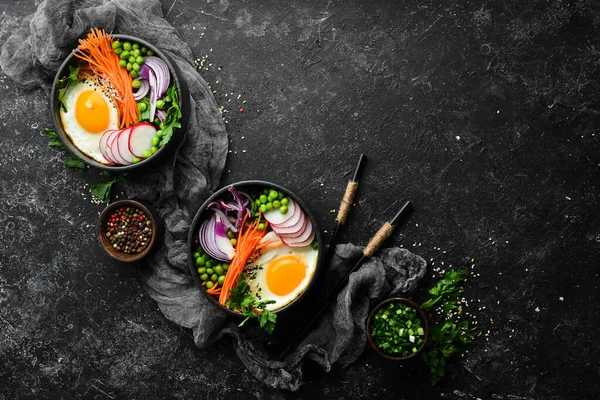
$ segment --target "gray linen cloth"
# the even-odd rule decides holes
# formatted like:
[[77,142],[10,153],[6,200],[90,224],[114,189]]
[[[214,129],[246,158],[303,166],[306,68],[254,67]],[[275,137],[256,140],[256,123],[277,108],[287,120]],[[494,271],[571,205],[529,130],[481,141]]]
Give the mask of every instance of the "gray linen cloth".
[[[157,252],[147,261],[142,273],[145,288],[169,320],[192,330],[196,345],[201,348],[225,336],[232,336],[236,353],[255,377],[269,386],[282,389],[297,390],[302,382],[302,367],[304,359],[311,359],[328,371],[335,362],[346,365],[356,360],[366,347],[365,320],[373,302],[387,296],[410,293],[424,274],[426,261],[406,250],[397,248],[383,250],[351,276],[346,286],[301,343],[282,361],[277,360],[267,346],[269,338],[253,324],[243,328],[236,327],[239,321],[229,317],[206,300],[199,291],[188,271],[186,244],[190,224],[197,209],[218,185],[227,154],[227,135],[214,99],[206,83],[193,67],[191,50],[174,29],[163,17],[160,1],[156,0],[47,0],[40,3],[35,13],[25,18],[20,26],[2,45],[0,65],[6,74],[20,86],[26,89],[42,88],[49,93],[53,78],[63,60],[92,27],[102,28],[109,32],[133,35],[151,42],[170,56],[179,66],[190,89],[191,113],[187,135],[174,156],[140,176],[132,174],[128,177],[127,191],[130,196],[151,202],[164,223],[165,232]],[[361,253],[361,248],[348,244],[338,246],[331,265],[327,267],[328,277],[343,275]]]

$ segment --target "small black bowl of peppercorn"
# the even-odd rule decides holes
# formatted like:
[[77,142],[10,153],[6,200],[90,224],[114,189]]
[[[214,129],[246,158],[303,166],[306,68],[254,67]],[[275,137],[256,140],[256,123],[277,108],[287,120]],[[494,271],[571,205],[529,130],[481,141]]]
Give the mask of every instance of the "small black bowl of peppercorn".
[[98,233],[100,242],[105,251],[113,258],[120,261],[131,262],[139,260],[149,254],[155,242],[158,232],[158,228],[156,220],[148,206],[136,200],[121,200],[112,203],[106,207],[100,216],[98,224]]

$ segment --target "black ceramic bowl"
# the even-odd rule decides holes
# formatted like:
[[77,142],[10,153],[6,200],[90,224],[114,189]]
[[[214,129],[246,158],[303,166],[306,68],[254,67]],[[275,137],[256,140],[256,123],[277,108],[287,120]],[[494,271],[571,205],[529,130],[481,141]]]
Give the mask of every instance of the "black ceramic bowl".
[[58,100],[58,88],[57,82],[64,77],[69,75],[69,65],[73,65],[77,60],[72,53],[67,57],[59,69],[54,80],[51,93],[51,111],[54,124],[59,138],[68,150],[75,156],[90,166],[110,171],[129,171],[144,167],[163,157],[174,150],[185,135],[189,118],[190,106],[190,101],[188,88],[186,83],[183,79],[177,64],[164,53],[150,43],[136,37],[118,34],[111,34],[115,39],[119,39],[121,42],[128,41],[136,42],[154,52],[154,55],[159,57],[168,65],[171,76],[171,79],[175,81],[179,95],[179,105],[182,115],[180,120],[181,128],[175,129],[170,141],[158,150],[154,155],[135,164],[127,165],[106,165],[99,162],[88,156],[76,147],[64,130],[59,112],[61,104]]
[[[371,312],[367,320],[367,338],[372,348],[381,356],[387,359],[399,361],[410,359],[417,355],[423,348],[428,339],[429,333],[429,328],[426,315],[420,307],[414,302],[405,298],[396,297],[394,298],[390,298],[379,303]],[[422,342],[416,349],[417,351],[405,356],[398,354],[391,354],[386,352],[379,348],[372,337],[372,333],[374,321],[374,317],[377,312],[383,308],[388,306],[391,303],[401,303],[417,311],[417,315],[420,317],[424,334],[422,337]]]
[[[99,218],[97,227],[99,243],[109,256],[119,261],[128,262],[132,262],[140,260],[152,252],[155,244],[161,232],[161,225],[158,219],[154,216],[154,212],[150,206],[139,201],[128,199],[113,202],[104,209]],[[142,229],[147,228],[151,229],[150,240],[141,252],[131,253],[127,253],[117,250],[107,234],[110,228],[108,224],[110,216],[121,208],[125,209],[129,208],[139,210],[143,213],[144,220],[139,222],[142,224]],[[114,235],[119,229],[115,227],[112,234]]]
[[234,183],[220,189],[205,201],[198,211],[192,223],[188,237],[188,261],[190,272],[199,287],[201,292],[209,301],[229,314],[233,316],[241,316],[241,314],[221,305],[217,300],[207,293],[199,276],[193,255],[199,245],[198,233],[201,226],[206,217],[205,211],[210,203],[225,196],[228,193],[230,186],[247,191],[267,187],[282,192],[288,197],[292,199],[300,205],[306,216],[311,220],[315,234],[315,239],[318,245],[317,262],[316,268],[311,280],[304,291],[289,304],[272,312],[279,313],[289,310],[297,306],[302,304],[301,300],[310,292],[314,285],[321,268],[324,251],[324,245],[321,232],[314,216],[305,203],[296,195],[287,189],[279,185],[269,182],[254,180]]

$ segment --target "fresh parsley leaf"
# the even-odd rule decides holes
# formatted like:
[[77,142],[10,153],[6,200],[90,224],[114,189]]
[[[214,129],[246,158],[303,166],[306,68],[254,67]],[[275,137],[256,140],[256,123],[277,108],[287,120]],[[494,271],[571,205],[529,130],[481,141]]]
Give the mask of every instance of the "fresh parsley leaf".
[[58,100],[61,102],[63,110],[66,112],[67,110],[66,105],[64,101],[64,97],[68,86],[77,84],[78,76],[81,66],[74,67],[69,64],[69,75],[62,78],[57,81],[57,87],[59,88],[58,95]]
[[[111,190],[114,184],[124,184],[125,180],[123,175],[116,175],[111,181],[94,183],[91,186],[91,194],[96,197],[101,201],[106,204],[110,203],[111,199]],[[112,176],[109,172],[104,173],[103,171],[103,175],[110,177]]]
[[265,309],[267,305],[275,303],[274,300],[257,301],[249,292],[249,286],[247,285],[245,276],[242,274],[239,278],[236,286],[230,291],[230,295],[226,303],[226,304],[230,309],[240,311],[246,318],[237,326],[241,327],[249,320],[255,318],[258,320],[260,327],[264,329],[267,333],[272,334],[274,330],[277,316],[273,313]]
[[56,131],[46,128],[42,130],[45,134],[50,140],[48,144],[49,147],[55,147],[60,149],[67,150],[66,149],[64,145],[60,140]]
[[171,138],[173,134],[175,128],[180,128],[181,124],[177,121],[182,117],[181,111],[179,107],[179,99],[177,89],[174,82],[167,90],[167,96],[171,98],[171,105],[168,109],[166,113],[165,118],[161,125],[161,129],[163,133],[163,145],[167,143]]
[[434,325],[430,325],[429,338],[419,356],[424,362],[428,368],[428,376],[431,383],[435,385],[444,376],[448,359],[460,351],[462,347],[470,345],[480,333],[477,329],[470,325],[469,321],[461,318],[457,301],[464,291],[462,284],[468,276],[468,271],[462,270],[449,269],[444,275],[443,279],[439,280],[429,291],[431,298],[422,304],[421,308],[427,310],[433,308],[436,304],[442,309],[446,319]]
[[80,160],[74,157],[70,157],[69,159],[64,162],[64,165],[71,168],[81,169],[85,169],[85,164]]

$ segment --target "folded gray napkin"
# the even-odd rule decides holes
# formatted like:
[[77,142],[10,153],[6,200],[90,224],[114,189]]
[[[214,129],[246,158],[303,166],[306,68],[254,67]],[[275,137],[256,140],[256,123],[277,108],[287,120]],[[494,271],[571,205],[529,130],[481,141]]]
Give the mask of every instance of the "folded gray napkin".
[[[335,362],[346,365],[356,360],[366,346],[365,319],[373,302],[384,297],[412,292],[425,272],[426,264],[422,258],[404,249],[395,248],[383,250],[351,276],[348,283],[301,343],[280,362],[269,347],[270,338],[253,324],[241,328],[237,327],[238,320],[231,318],[206,300],[199,291],[188,271],[186,241],[191,222],[197,209],[218,185],[227,154],[227,135],[214,99],[206,83],[193,67],[191,50],[181,39],[176,31],[162,16],[161,5],[158,0],[47,0],[40,3],[36,12],[25,18],[21,26],[2,45],[0,65],[6,74],[20,86],[27,89],[42,88],[49,92],[54,75],[64,59],[77,44],[77,39],[86,35],[90,28],[97,27],[110,32],[134,35],[151,42],[170,56],[179,66],[190,89],[191,113],[187,135],[173,157],[141,175],[131,174],[128,178],[127,195],[151,202],[164,223],[165,231],[158,250],[147,262],[142,274],[145,289],[158,304],[165,317],[182,326],[192,329],[196,346],[203,347],[225,336],[232,337],[237,355],[257,379],[272,387],[297,391],[301,384],[303,360],[311,359],[328,371]],[[331,265],[325,267],[329,282],[334,282],[336,276],[344,276],[362,250],[358,247],[348,244],[338,246]]]

